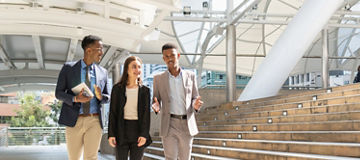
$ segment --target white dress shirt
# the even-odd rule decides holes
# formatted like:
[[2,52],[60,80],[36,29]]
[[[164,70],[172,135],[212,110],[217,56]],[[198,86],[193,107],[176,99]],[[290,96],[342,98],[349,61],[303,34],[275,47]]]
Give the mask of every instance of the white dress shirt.
[[171,75],[171,74],[168,70],[169,78],[169,86],[170,91],[169,95],[170,101],[170,112],[171,114],[180,115],[186,115],[186,111],[185,106],[186,106],[185,97],[185,93],[182,76],[182,72],[181,69],[179,75],[175,77],[176,76]]

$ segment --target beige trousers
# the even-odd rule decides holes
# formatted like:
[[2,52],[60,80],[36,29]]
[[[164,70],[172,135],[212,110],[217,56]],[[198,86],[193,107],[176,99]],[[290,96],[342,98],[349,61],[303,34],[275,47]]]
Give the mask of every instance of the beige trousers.
[[190,135],[186,119],[184,120],[174,118],[170,118],[170,125],[168,135],[164,137],[162,137],[162,141],[164,150],[165,158],[167,160],[190,160],[191,156],[193,137]]
[[102,134],[102,130],[100,126],[99,117],[97,116],[89,116],[87,117],[78,117],[77,124],[73,127],[66,127],[66,134],[65,132],[68,154],[69,160],[79,160],[83,152],[83,159],[86,160],[97,160],[98,156],[98,151],[101,139]]

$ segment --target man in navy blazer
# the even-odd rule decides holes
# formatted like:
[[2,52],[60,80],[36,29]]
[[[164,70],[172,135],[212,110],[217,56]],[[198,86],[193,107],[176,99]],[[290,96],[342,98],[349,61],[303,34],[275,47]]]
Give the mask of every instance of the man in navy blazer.
[[[97,160],[97,154],[101,139],[102,133],[101,104],[109,102],[108,80],[108,74],[106,69],[98,65],[103,55],[103,47],[101,38],[92,35],[88,35],[82,41],[82,47],[84,51],[84,58],[76,62],[69,62],[65,63],[60,72],[59,75],[55,93],[56,98],[63,101],[59,120],[59,124],[66,125],[66,140],[69,160],[79,160],[82,153],[85,160]],[[84,89],[76,95],[71,89],[80,84],[81,83],[85,83],[95,95],[94,97],[89,97],[89,94],[85,94]]]

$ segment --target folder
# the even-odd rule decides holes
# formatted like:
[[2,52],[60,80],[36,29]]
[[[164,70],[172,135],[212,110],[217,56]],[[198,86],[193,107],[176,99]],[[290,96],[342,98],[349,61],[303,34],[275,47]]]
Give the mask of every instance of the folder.
[[80,83],[80,84],[76,86],[71,89],[73,93],[78,94],[80,93],[83,88],[84,88],[84,92],[83,92],[85,96],[91,97],[95,96],[94,95],[89,87],[84,83]]

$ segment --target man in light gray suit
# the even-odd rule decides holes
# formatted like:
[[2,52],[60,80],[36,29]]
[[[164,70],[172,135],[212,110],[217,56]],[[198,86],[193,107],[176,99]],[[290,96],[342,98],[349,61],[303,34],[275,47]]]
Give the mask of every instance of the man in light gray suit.
[[167,66],[168,70],[164,72],[154,76],[153,84],[153,103],[152,107],[155,112],[161,114],[161,123],[160,136],[161,136],[164,149],[165,158],[168,160],[174,160],[178,159],[183,160],[189,160],[191,156],[193,138],[198,132],[198,130],[194,113],[200,109],[203,103],[199,95],[197,86],[195,73],[180,68],[179,63],[180,54],[176,46],[168,43],[162,46],[163,59]]

